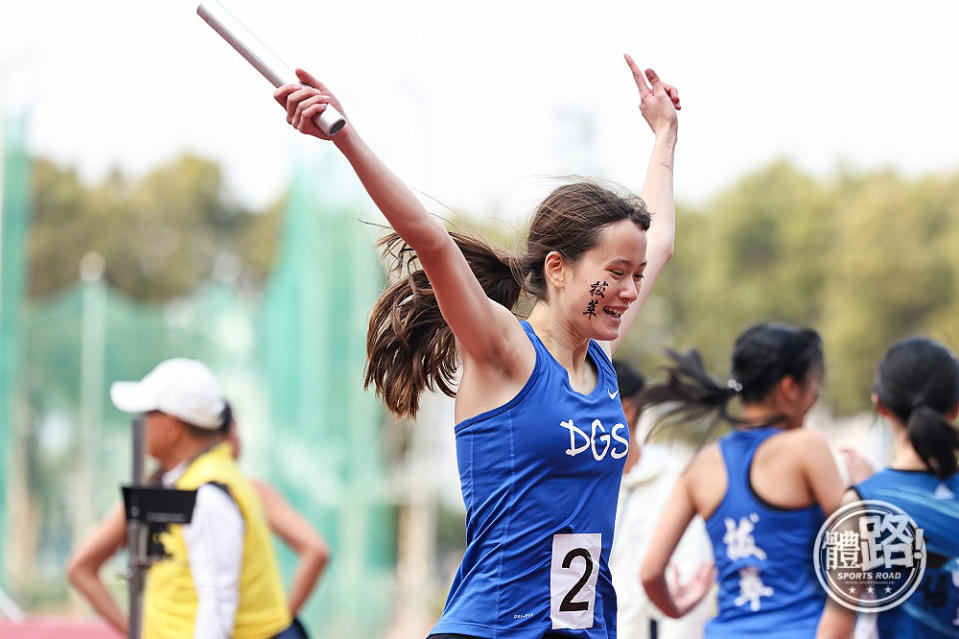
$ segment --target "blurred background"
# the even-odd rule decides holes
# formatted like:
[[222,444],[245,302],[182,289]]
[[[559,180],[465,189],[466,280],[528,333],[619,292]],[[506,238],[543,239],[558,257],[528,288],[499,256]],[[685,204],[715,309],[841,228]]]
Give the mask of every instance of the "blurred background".
[[[87,619],[91,613],[67,588],[63,567],[72,547],[119,498],[119,485],[130,479],[130,421],[108,402],[112,381],[139,379],[164,357],[189,356],[208,362],[234,404],[244,445],[243,469],[272,483],[321,530],[333,549],[333,562],[302,615],[316,637],[423,637],[440,610],[464,543],[463,510],[454,456],[451,399],[432,396],[415,423],[395,422],[362,386],[367,315],[386,278],[373,246],[383,220],[334,148],[290,131],[265,82],[194,15],[194,2],[41,1],[0,7],[0,103],[3,137],[0,233],[0,587],[31,619]],[[756,321],[784,321],[815,326],[825,338],[828,376],[814,422],[837,445],[852,442],[879,463],[887,450],[868,403],[874,365],[887,346],[908,334],[923,333],[959,350],[959,86],[949,79],[959,51],[952,32],[959,16],[955,3],[808,2],[800,6],[755,1],[650,3],[490,2],[466,7],[437,1],[324,3],[236,0],[227,4],[286,60],[313,70],[341,97],[348,115],[383,158],[420,193],[431,211],[509,247],[522,234],[527,213],[565,174],[597,175],[640,191],[651,137],[637,110],[638,95],[620,54],[628,50],[680,89],[683,103],[676,171],[678,210],[676,253],[618,357],[630,359],[656,380],[664,348],[700,348],[710,368],[723,377],[734,336]],[[103,575],[122,601],[126,556],[119,556]],[[277,545],[287,576],[294,558]]]

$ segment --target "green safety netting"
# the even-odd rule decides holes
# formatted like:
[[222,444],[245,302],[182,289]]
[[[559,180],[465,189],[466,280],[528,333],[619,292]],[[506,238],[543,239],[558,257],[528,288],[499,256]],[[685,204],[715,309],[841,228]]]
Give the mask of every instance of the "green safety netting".
[[[5,529],[0,582],[23,601],[49,607],[68,596],[62,569],[73,544],[118,498],[118,486],[130,478],[130,420],[111,406],[107,391],[112,380],[139,379],[163,358],[186,355],[209,363],[234,405],[244,443],[242,465],[250,474],[268,480],[325,535],[334,557],[320,586],[301,615],[316,637],[364,637],[381,635],[392,613],[396,510],[387,488],[382,429],[385,416],[376,397],[362,388],[367,314],[382,286],[382,272],[373,249],[374,229],[356,220],[369,212],[369,205],[356,194],[356,180],[331,158],[297,168],[287,201],[281,249],[265,293],[251,298],[223,283],[213,283],[185,299],[160,306],[129,299],[98,280],[83,282],[55,297],[27,303],[24,296],[24,247],[29,213],[29,166],[20,138],[8,136],[4,168],[0,308],[0,451],[0,476],[15,501],[30,502],[31,521],[12,521],[13,508],[0,498],[0,525]],[[277,540],[276,545],[287,584],[295,564],[295,557]],[[30,562],[23,559],[24,549],[36,554]],[[3,463],[14,450],[18,463]],[[122,593],[122,582],[112,584]]]
[[[21,118],[4,122],[3,133],[2,177],[0,207],[0,478],[5,478],[11,455],[10,447],[15,411],[15,396],[18,389],[19,334],[24,283],[24,248],[29,205],[30,166],[24,149],[23,136],[25,121]],[[0,490],[0,577],[6,567],[5,558],[10,527],[5,515],[7,508],[5,490]],[[7,482],[1,481],[5,488]]]

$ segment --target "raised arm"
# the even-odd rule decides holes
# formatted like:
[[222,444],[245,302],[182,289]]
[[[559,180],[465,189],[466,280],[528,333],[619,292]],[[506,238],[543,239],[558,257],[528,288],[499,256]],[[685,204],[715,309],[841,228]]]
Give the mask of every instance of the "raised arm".
[[677,111],[681,108],[677,89],[661,81],[656,72],[649,68],[644,73],[627,53],[625,57],[640,93],[640,109],[655,136],[654,144],[641,195],[653,217],[647,236],[646,266],[638,297],[630,306],[623,318],[623,322],[618,339],[610,343],[610,349],[614,352],[628,332],[649,295],[665,264],[673,255],[675,228],[675,208],[673,190],[673,165],[678,126]]
[[[523,365],[515,354],[533,350],[511,312],[488,298],[470,268],[464,256],[440,222],[426,211],[412,192],[371,150],[349,121],[332,140],[350,163],[370,196],[395,230],[414,250],[430,282],[442,314],[456,337],[462,352],[480,362],[487,362],[498,368],[518,372]],[[289,122],[303,133],[324,139],[332,139],[313,124],[312,118],[323,111],[331,103],[342,113],[346,113],[331,92],[319,81],[303,70],[296,69],[302,85],[284,85],[274,93],[275,99],[286,108]]]
[[117,505],[78,546],[68,561],[67,574],[69,581],[103,619],[115,630],[124,636],[128,635],[128,620],[126,615],[121,609],[99,576],[101,566],[124,545],[126,538],[126,524],[122,505]]
[[318,531],[287,502],[279,492],[263,482],[253,481],[254,485],[260,497],[268,523],[272,531],[282,539],[284,543],[297,553],[298,561],[289,590],[288,603],[291,615],[295,616],[311,594],[327,565],[330,557],[329,547]]

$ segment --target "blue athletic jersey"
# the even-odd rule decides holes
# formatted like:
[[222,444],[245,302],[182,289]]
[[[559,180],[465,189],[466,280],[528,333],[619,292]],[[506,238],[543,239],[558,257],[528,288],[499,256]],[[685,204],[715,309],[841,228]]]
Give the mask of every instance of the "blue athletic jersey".
[[719,443],[728,474],[728,487],[724,499],[705,523],[713,545],[718,585],[718,615],[706,625],[706,639],[753,637],[766,637],[778,639],[813,639],[825,603],[825,594],[816,578],[813,560],[814,542],[825,517],[818,504],[798,509],[784,509],[765,503],[755,492],[750,483],[749,474],[755,452],[761,443],[782,430],[777,428],[738,429],[722,438]]
[[877,614],[877,625],[880,639],[934,639],[959,636],[959,496],[959,473],[943,480],[928,472],[885,469],[855,487],[861,498],[888,502],[904,510],[922,531],[927,553],[927,565],[923,579],[917,589],[906,601],[895,607]]
[[444,611],[432,632],[464,634],[483,638],[538,639],[551,630],[565,636],[594,639],[615,637],[616,601],[608,565],[620,482],[629,444],[625,417],[622,410],[615,371],[599,345],[590,340],[588,354],[598,372],[598,382],[589,396],[572,391],[567,372],[551,355],[527,323],[522,324],[535,350],[535,368],[522,390],[508,403],[457,424],[455,429],[458,463],[466,512],[467,549],[451,587]]

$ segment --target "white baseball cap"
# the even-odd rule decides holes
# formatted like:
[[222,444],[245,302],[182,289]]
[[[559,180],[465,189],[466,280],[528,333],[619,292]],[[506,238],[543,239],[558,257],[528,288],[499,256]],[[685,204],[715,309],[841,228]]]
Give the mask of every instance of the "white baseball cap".
[[113,404],[122,411],[132,413],[144,413],[155,410],[171,415],[200,428],[214,430],[220,427],[225,404],[218,382],[210,370],[199,361],[181,358],[165,360],[157,366],[139,382],[116,382],[112,384],[110,393]]

